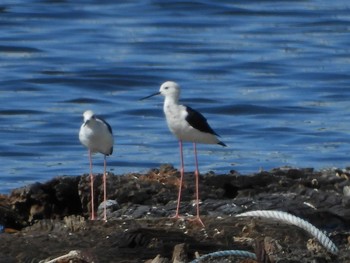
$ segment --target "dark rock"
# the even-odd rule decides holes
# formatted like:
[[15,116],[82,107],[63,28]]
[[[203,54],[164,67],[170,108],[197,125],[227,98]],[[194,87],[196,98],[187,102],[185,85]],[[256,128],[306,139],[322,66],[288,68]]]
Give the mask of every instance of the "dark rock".
[[[120,206],[116,200],[106,200],[106,212],[107,218],[110,218],[112,213],[120,209]],[[102,202],[98,207],[97,212],[99,220],[100,219],[102,219],[104,215],[104,206],[105,202]]]
[[[165,165],[146,174],[130,174],[118,176],[109,173],[107,177],[107,196],[116,206],[112,205],[108,211],[108,222],[86,220],[90,213],[90,179],[88,175],[76,177],[57,177],[45,183],[39,183],[13,190],[9,196],[0,196],[0,224],[4,225],[5,231],[0,238],[0,261],[9,262],[37,262],[43,259],[61,256],[74,249],[84,252],[89,251],[96,262],[141,262],[151,259],[157,262],[169,262],[173,255],[174,248],[179,244],[184,244],[183,250],[190,262],[197,251],[201,255],[215,251],[230,249],[256,250],[261,262],[349,262],[350,213],[349,197],[347,188],[350,184],[345,172],[336,171],[331,169],[318,172],[312,169],[278,168],[269,172],[263,171],[253,175],[239,175],[235,173],[220,175],[207,174],[200,177],[200,209],[205,229],[188,220],[197,213],[194,204],[195,182],[193,172],[185,173],[180,209],[180,214],[186,217],[176,220],[168,217],[175,215],[179,182],[179,172],[170,165]],[[260,209],[279,210],[288,212],[303,218],[321,229],[329,232],[331,238],[341,250],[338,257],[330,256],[318,242],[311,243],[312,237],[296,227],[266,220],[233,217],[238,213]],[[95,204],[103,203],[102,175],[95,175],[94,179],[95,187]],[[11,228],[20,229],[26,227],[21,231],[9,234]],[[234,258],[230,257],[230,262],[238,262]],[[213,259],[205,262],[217,262]]]
[[35,220],[49,218],[62,218],[65,216],[72,214],[80,214],[82,211],[77,188],[80,177],[59,177],[53,179],[45,184],[37,183],[21,188],[13,190],[9,198],[9,202],[15,212],[17,212],[28,224],[33,222]]

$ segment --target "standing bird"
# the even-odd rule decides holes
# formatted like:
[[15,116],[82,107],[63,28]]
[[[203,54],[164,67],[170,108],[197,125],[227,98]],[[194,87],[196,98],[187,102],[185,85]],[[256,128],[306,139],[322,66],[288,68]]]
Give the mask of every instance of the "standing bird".
[[89,159],[90,165],[90,172],[91,194],[91,220],[95,220],[94,207],[94,177],[92,171],[92,153],[98,152],[104,154],[104,171],[103,178],[104,200],[104,220],[107,221],[106,212],[106,156],[112,155],[113,149],[114,140],[111,126],[107,122],[102,119],[95,116],[92,110],[88,110],[83,113],[84,121],[79,132],[79,140],[84,146],[88,148]]
[[227,146],[216,137],[220,136],[209,126],[206,119],[202,114],[187,106],[179,105],[180,88],[178,84],[171,81],[167,81],[161,85],[159,92],[156,93],[143,98],[142,100],[158,95],[163,95],[165,98],[163,109],[165,114],[167,123],[170,130],[179,140],[181,168],[180,173],[181,174],[176,213],[174,217],[179,218],[179,207],[181,198],[181,194],[184,171],[183,150],[182,141],[186,141],[193,142],[196,170],[195,168],[196,186],[196,197],[197,215],[196,219],[203,227],[204,225],[199,215],[199,192],[198,185],[199,175],[197,154],[196,143],[213,144],[218,144],[223,146]]

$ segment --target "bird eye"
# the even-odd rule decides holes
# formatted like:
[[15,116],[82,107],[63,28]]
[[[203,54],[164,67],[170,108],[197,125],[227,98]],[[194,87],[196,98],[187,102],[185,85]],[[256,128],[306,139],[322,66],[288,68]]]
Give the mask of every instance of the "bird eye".
[[165,87],[166,91],[168,88],[169,87]]

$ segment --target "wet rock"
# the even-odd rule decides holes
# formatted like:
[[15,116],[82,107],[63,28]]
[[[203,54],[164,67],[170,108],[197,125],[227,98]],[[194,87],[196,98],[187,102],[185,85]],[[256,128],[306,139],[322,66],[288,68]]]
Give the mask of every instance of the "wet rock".
[[[205,228],[201,228],[187,219],[196,214],[194,202],[195,186],[194,173],[185,173],[182,197],[180,205],[180,213],[184,218],[177,220],[168,218],[175,214],[179,181],[179,172],[170,165],[164,165],[145,174],[128,174],[119,176],[109,173],[107,177],[107,196],[111,205],[108,210],[108,222],[88,220],[90,205],[90,179],[88,175],[76,177],[57,177],[45,183],[39,183],[13,190],[9,196],[0,196],[0,223],[6,228],[15,226],[24,230],[11,234],[7,232],[0,234],[0,260],[7,259],[3,262],[38,262],[46,258],[53,259],[66,254],[74,248],[85,253],[88,249],[95,259],[101,262],[144,262],[151,259],[157,262],[171,262],[174,249],[178,244],[182,244],[188,261],[192,260],[197,251],[200,255],[216,251],[231,249],[255,250],[260,256],[261,262],[350,262],[350,255],[346,253],[349,248],[350,224],[350,208],[347,190],[350,183],[345,171],[340,172],[333,169],[322,171],[284,167],[249,175],[240,175],[236,173],[221,175],[210,173],[200,176],[200,209]],[[319,228],[328,232],[340,250],[338,257],[329,256],[322,246],[314,249],[318,243],[310,243],[313,238],[301,230],[291,226],[259,219],[238,219],[233,216],[244,211],[260,209],[279,210],[288,212],[301,217]],[[103,201],[102,174],[94,176],[95,190],[95,203],[100,205]],[[226,262],[249,262],[231,257]]]
[[[106,200],[106,210],[107,218],[110,218],[112,213],[117,210],[121,208],[116,200]],[[103,218],[104,208],[104,206],[105,202],[103,201],[98,207],[97,211],[98,217],[99,219]]]
[[74,214],[80,214],[82,210],[77,189],[77,185],[80,177],[57,177],[44,184],[36,183],[28,186],[13,190],[9,197],[9,202],[13,210],[25,221],[29,224],[35,220],[49,218],[62,218],[67,215]]
[[11,208],[10,201],[8,197],[4,195],[0,195],[0,224],[2,228],[1,232],[5,231],[6,228],[17,229],[21,229],[26,223],[24,219],[20,216],[20,214],[15,211]]

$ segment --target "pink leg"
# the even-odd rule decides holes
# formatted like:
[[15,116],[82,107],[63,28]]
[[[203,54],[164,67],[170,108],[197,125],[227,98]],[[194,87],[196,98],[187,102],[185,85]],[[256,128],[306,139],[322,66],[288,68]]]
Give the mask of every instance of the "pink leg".
[[104,168],[103,181],[104,197],[104,221],[107,221],[106,210],[106,198],[107,200],[106,191],[107,191],[106,188],[106,155],[104,155]]
[[197,154],[196,143],[193,143],[195,159],[196,171],[195,169],[196,186],[196,205],[197,215],[195,220],[198,221],[204,228],[204,225],[201,219],[200,220],[199,211],[199,176],[198,161]]
[[184,173],[184,167],[183,152],[182,141],[180,140],[179,139],[180,156],[181,165],[180,174],[180,184],[179,188],[178,197],[176,213],[174,217],[175,218],[179,218],[179,211],[181,196],[182,188]]
[[92,159],[91,155],[92,155],[91,151],[89,149],[89,154],[90,170],[90,178],[91,194],[91,220],[95,220],[94,209],[94,177],[92,171]]

